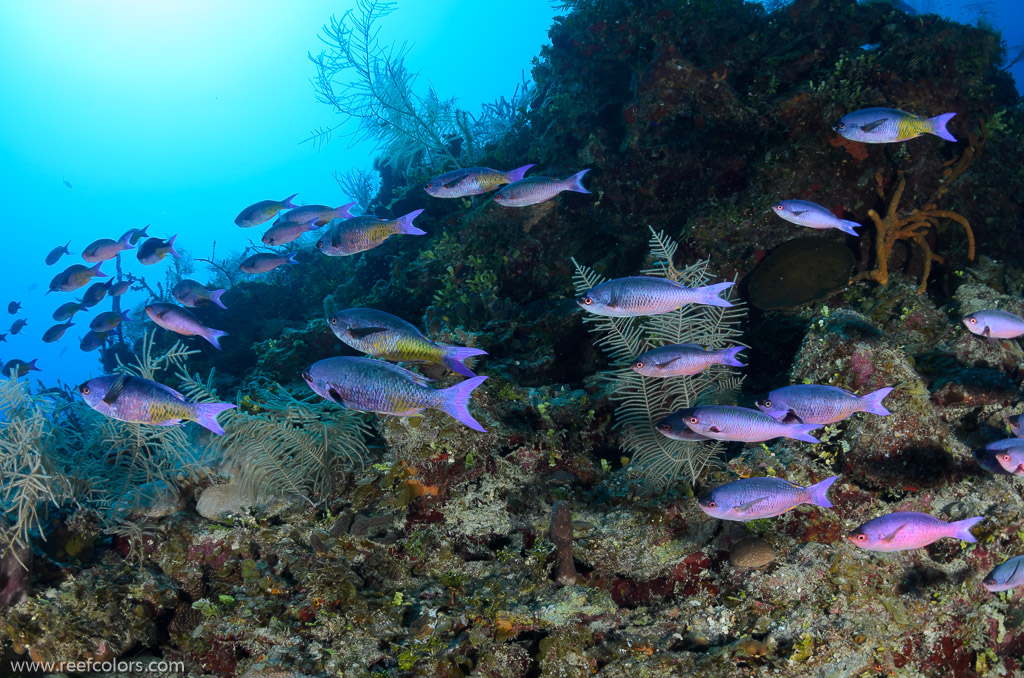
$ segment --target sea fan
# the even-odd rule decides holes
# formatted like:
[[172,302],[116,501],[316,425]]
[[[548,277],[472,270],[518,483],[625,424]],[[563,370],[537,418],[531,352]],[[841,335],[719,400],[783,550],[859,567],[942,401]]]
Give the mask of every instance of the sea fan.
[[[623,445],[631,456],[631,468],[659,487],[664,488],[677,479],[686,479],[692,484],[720,450],[720,443],[676,441],[665,437],[654,428],[654,423],[676,410],[700,404],[732,401],[743,377],[727,366],[715,365],[695,377],[649,378],[638,374],[628,367],[636,357],[647,350],[668,344],[691,343],[715,350],[741,344],[739,325],[746,312],[741,304],[728,308],[691,304],[670,313],[647,317],[623,318],[588,315],[583,320],[598,337],[595,342],[609,357],[616,368],[603,376],[611,382],[611,398],[618,402],[616,427],[622,430]],[[692,288],[707,285],[710,280],[708,260],[700,261],[682,270],[675,269],[673,260],[678,244],[660,232],[651,229],[650,249],[655,264],[641,274],[667,278]],[[579,295],[605,280],[590,269],[573,260],[576,270],[573,282]]]

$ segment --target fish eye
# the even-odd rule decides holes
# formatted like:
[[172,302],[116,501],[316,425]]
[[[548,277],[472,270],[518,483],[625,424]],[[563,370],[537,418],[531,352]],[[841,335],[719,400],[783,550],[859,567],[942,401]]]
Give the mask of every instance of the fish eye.
[[312,380],[311,374],[307,371],[302,373],[301,372],[301,376],[306,382],[311,382]]
[[586,305],[590,305],[593,303],[593,299],[590,297],[584,297],[582,302]]
[[323,243],[319,241],[318,241],[316,245],[317,250],[318,249],[322,249],[323,245]]
[[663,431],[670,431],[671,429],[671,425],[666,423],[658,426],[659,429]]
[[644,366],[644,362],[642,361],[637,361],[635,364],[635,368],[638,369],[642,369]]
[[1004,454],[1000,456],[1002,460],[1008,462],[1010,461],[1010,455],[1008,454]]
[[771,401],[767,399],[763,401],[763,406],[766,408],[770,408],[772,407],[772,403]]
[[699,421],[697,417],[690,417],[689,419],[689,423],[692,424],[697,424]]
[[857,541],[862,542],[866,541],[867,538],[865,534],[861,533],[856,536]]
[[841,121],[836,124],[837,129],[845,129],[846,126],[844,122]]
[[87,385],[83,385],[80,389],[80,392],[84,395],[89,395],[90,391],[90,389]]
[[329,323],[332,325],[337,325],[337,321],[338,322],[336,317],[332,317],[329,319]]
[[717,506],[717,502],[713,501],[709,501],[707,505],[710,508],[716,508]]
[[784,208],[782,204],[778,204],[775,208],[779,211],[783,211]]
[[972,317],[972,318],[969,319],[969,321],[972,325],[977,323],[977,319]]

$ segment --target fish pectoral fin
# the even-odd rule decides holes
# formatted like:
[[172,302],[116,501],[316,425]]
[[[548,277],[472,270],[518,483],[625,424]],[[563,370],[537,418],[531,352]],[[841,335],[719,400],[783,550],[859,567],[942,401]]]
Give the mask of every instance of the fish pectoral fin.
[[357,340],[361,340],[378,333],[386,332],[388,328],[378,327],[366,327],[364,328],[348,328],[345,333]]
[[892,532],[881,539],[882,542],[892,543],[895,539],[899,532],[903,529],[904,525],[901,525]]
[[679,360],[678,356],[677,358],[672,358],[664,362],[660,363],[656,363],[656,367],[660,369],[666,369],[671,365]]
[[861,126],[861,130],[865,132],[872,132],[885,123],[887,121],[886,117],[878,120],[867,123]]
[[735,513],[743,514],[749,511],[765,500],[765,497],[761,497],[748,502],[735,507]]
[[710,426],[708,430],[713,433],[721,433],[722,431],[721,427],[715,426]]
[[113,405],[121,394],[130,375],[122,374],[115,379],[107,393],[101,400],[108,405]]
[[326,392],[329,400],[335,403],[340,405],[344,405],[343,397],[339,391],[333,387],[329,387]]

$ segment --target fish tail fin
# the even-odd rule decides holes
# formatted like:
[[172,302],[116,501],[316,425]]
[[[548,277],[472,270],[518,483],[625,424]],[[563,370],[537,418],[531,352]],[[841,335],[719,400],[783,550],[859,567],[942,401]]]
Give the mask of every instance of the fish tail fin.
[[169,249],[169,253],[173,255],[176,259],[181,257],[180,253],[175,250],[174,246],[174,242],[178,234],[173,234],[166,244]]
[[463,364],[463,361],[470,357],[481,355],[487,355],[486,351],[480,349],[465,347],[445,347],[445,353],[442,358],[441,363],[453,371],[466,377],[475,377],[476,375]]
[[295,265],[300,263],[299,261],[295,259],[296,256],[298,252],[293,252],[288,255],[286,262],[286,263]]
[[714,306],[725,307],[733,307],[732,303],[720,297],[720,295],[735,284],[734,282],[724,282],[699,288],[701,297],[698,303]]
[[201,335],[218,350],[222,349],[219,342],[221,337],[227,336],[227,332],[210,328],[205,328],[205,332]]
[[409,213],[401,217],[397,220],[397,233],[401,234],[420,235],[425,235],[426,232],[419,228],[413,225],[413,220],[421,214],[424,210],[420,209]]
[[855,229],[862,227],[862,224],[849,220],[841,220],[837,226],[837,229],[854,236],[858,236],[861,234]]
[[27,370],[42,371],[36,364],[38,359],[31,359],[26,366]]
[[719,353],[722,360],[720,364],[724,365],[742,367],[747,366],[736,358],[738,353],[746,349],[744,345],[721,350]]
[[132,240],[133,232],[129,231],[117,242],[122,248],[124,250],[136,249],[136,246],[132,244]]
[[949,536],[968,542],[975,543],[977,540],[971,532],[971,527],[983,520],[984,516],[979,516],[949,523],[950,531]]
[[954,112],[950,112],[929,119],[932,133],[948,141],[954,142],[958,141],[947,129],[947,123],[957,114]]
[[816,443],[821,442],[809,433],[821,427],[821,424],[790,424],[787,428],[787,432],[786,437],[807,442]]
[[70,255],[69,247],[71,240],[69,240],[64,247],[64,253]]
[[131,319],[129,316],[129,311],[125,311],[121,313],[121,319],[123,322],[126,321],[131,321]]
[[103,262],[99,262],[94,266],[90,268],[94,272],[94,277],[108,277],[108,275],[102,272],[100,267]]
[[892,413],[882,404],[882,400],[894,390],[894,387],[885,387],[860,397],[862,405],[861,411],[868,412],[882,416],[888,416]]
[[829,500],[827,496],[828,491],[832,485],[840,476],[836,475],[819,482],[806,488],[809,497],[808,502],[815,505],[827,508],[833,508],[834,506]]
[[296,206],[291,201],[299,194],[297,193],[289,196],[281,202],[281,210],[290,209],[294,209]]
[[226,292],[226,289],[218,289],[210,292],[210,300],[215,304],[221,308],[227,310],[227,308],[221,300],[221,296]]
[[473,418],[468,409],[468,405],[472,391],[485,381],[489,377],[483,376],[477,376],[459,383],[440,392],[441,400],[440,409],[468,427],[481,432],[486,432],[482,425]]
[[535,164],[528,164],[509,171],[505,173],[505,177],[508,183],[513,183],[521,180],[527,171],[531,168],[535,166]]
[[346,204],[338,207],[333,210],[336,218],[345,219],[349,219],[353,217],[350,211],[350,208],[357,204],[355,201]]
[[582,185],[582,179],[586,173],[590,171],[589,168],[581,171],[564,180],[564,183],[568,185],[565,190],[573,191],[586,194],[592,193]]
[[194,420],[196,423],[218,435],[224,435],[225,432],[222,426],[216,420],[217,415],[225,410],[234,409],[237,405],[229,403],[218,402],[214,403],[196,403],[196,416]]

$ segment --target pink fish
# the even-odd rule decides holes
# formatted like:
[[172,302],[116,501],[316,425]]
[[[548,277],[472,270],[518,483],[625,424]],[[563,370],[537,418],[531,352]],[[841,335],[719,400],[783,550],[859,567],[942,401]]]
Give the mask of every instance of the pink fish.
[[858,396],[844,389],[827,385],[809,384],[799,384],[772,390],[767,398],[756,403],[760,410],[780,421],[794,416],[800,423],[815,424],[831,424],[845,419],[857,412],[869,412],[883,417],[891,414],[881,401],[894,389],[890,386],[862,396]]
[[299,223],[313,223],[317,226],[323,226],[333,219],[352,219],[350,208],[356,204],[355,201],[335,208],[323,205],[309,205],[297,207],[277,217],[274,225],[288,221]]
[[755,477],[740,479],[718,487],[698,499],[699,508],[711,517],[744,522],[752,520],[777,516],[805,503],[828,508],[833,507],[826,493],[839,476],[832,476],[816,484],[802,487],[788,480],[775,477]]
[[146,315],[158,325],[163,328],[184,336],[201,336],[220,351],[219,339],[228,333],[205,326],[196,316],[186,309],[169,303],[153,303],[145,307]]
[[133,249],[136,247],[131,244],[132,232],[130,231],[123,235],[121,239],[117,241],[107,238],[97,240],[86,247],[82,254],[83,260],[90,263],[106,261],[114,258],[122,251]]
[[791,424],[778,421],[758,410],[733,406],[708,405],[678,410],[656,424],[656,429],[666,437],[675,438],[679,434],[689,431],[708,438],[725,441],[760,442],[783,437],[815,443],[820,442],[809,433],[821,426],[817,424]]
[[507,185],[495,195],[494,202],[507,207],[524,207],[544,202],[553,198],[563,191],[570,191],[588,194],[592,193],[582,185],[582,178],[590,169],[585,169],[565,179],[557,179],[546,177],[530,177]]
[[668,279],[648,276],[633,276],[605,281],[595,286],[577,299],[577,305],[593,314],[611,317],[630,317],[654,315],[668,313],[688,304],[699,304],[726,307],[732,307],[732,303],[719,296],[735,284],[731,281],[697,288],[690,288]]
[[861,227],[860,223],[839,218],[824,206],[812,202],[801,200],[784,200],[774,205],[773,212],[780,217],[792,223],[819,230],[836,229],[858,237],[859,233],[854,229]]
[[944,537],[954,538],[973,543],[977,541],[970,531],[972,526],[983,520],[981,516],[948,523],[921,512],[894,512],[868,521],[849,534],[847,539],[859,548],[873,551],[890,552],[914,549],[926,546]]
[[266,253],[251,255],[240,265],[240,269],[244,272],[250,274],[257,274],[269,272],[284,264],[298,264],[299,262],[294,259],[295,253],[278,255]]
[[1017,315],[999,310],[991,309],[978,311],[964,316],[962,321],[970,332],[992,339],[1004,339],[1015,338],[1024,334],[1024,319]]

